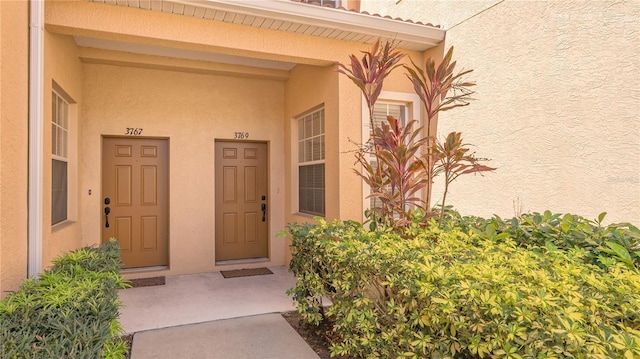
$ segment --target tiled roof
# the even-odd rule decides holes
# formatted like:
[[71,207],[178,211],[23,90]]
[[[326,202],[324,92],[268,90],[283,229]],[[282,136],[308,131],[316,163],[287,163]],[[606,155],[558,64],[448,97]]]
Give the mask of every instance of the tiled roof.
[[440,28],[440,25],[436,25],[429,23],[424,23],[420,21],[414,21],[410,19],[403,19],[398,17],[394,18],[388,15],[385,16],[375,13],[372,14],[366,11],[358,11],[353,9],[349,9],[342,6],[334,6],[334,2],[328,2],[323,5],[321,1],[311,0],[292,0],[290,1],[304,3],[309,5],[325,7],[332,8],[345,11],[358,13],[370,16],[389,19],[392,20],[409,23],[431,27]]

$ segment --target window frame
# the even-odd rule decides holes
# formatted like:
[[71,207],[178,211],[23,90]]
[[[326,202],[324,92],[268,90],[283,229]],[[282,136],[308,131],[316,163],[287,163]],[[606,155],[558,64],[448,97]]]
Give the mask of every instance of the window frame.
[[[295,149],[295,177],[296,181],[295,192],[295,204],[296,212],[300,214],[325,217],[326,213],[326,162],[326,114],[324,105],[319,105],[299,115],[294,118],[295,127],[297,135],[294,147]],[[301,179],[301,172],[302,168],[310,168],[319,166],[322,165],[322,186],[302,186]],[[322,194],[322,199],[321,212],[315,205],[313,209],[303,208],[302,203],[302,191],[305,187],[308,191],[321,190]],[[307,136],[300,122],[308,119],[312,121],[310,127],[311,133]],[[319,113],[319,132],[315,133],[313,120],[316,113]],[[318,139],[319,145],[319,155],[315,156],[314,145],[314,140]],[[310,159],[306,154],[310,148]]]
[[[50,120],[51,126],[51,144],[48,151],[51,163],[50,172],[50,212],[51,225],[54,229],[75,220],[77,216],[77,194],[74,189],[77,188],[77,165],[77,150],[76,127],[77,103],[56,82],[52,80],[51,95],[51,116]],[[63,164],[64,170],[56,175],[56,161],[58,165]],[[60,112],[59,103],[64,103],[64,110]],[[61,190],[64,194],[60,200]]]

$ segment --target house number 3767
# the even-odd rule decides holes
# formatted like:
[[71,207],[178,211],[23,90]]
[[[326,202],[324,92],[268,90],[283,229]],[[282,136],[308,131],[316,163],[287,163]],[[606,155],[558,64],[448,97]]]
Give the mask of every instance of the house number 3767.
[[142,134],[143,130],[142,128],[126,128],[126,130],[125,135],[134,136],[139,136]]

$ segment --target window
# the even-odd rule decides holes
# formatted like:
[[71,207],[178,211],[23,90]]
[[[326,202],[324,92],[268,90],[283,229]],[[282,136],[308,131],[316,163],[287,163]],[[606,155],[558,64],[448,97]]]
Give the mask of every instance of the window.
[[[411,119],[417,119],[419,123],[414,125],[414,129],[420,126],[420,100],[418,96],[414,94],[386,91],[382,91],[380,96],[374,107],[374,125],[377,126],[386,121],[388,115],[393,116],[399,120],[400,124],[404,125]],[[372,130],[370,127],[368,110],[366,102],[363,98],[362,113],[363,134],[362,143],[367,143]],[[364,182],[363,199],[363,209],[366,210],[372,208],[380,207],[380,200],[375,198],[370,198],[371,191],[367,184]],[[375,157],[372,156],[370,160],[375,164]]]
[[[407,121],[408,108],[407,104],[378,101],[374,106],[374,125],[379,127],[383,123],[387,123],[387,116],[393,116],[399,120],[400,125],[405,125]],[[369,201],[369,208],[373,208],[380,207],[381,205],[380,199],[372,197],[368,199]],[[372,164],[376,167],[375,158],[373,155],[370,160]],[[370,189],[367,195],[371,194]]]
[[54,91],[52,94],[52,197],[51,201],[52,205],[51,212],[53,225],[67,220],[68,208],[68,149],[69,127],[69,103]]
[[324,216],[325,212],[325,166],[324,162],[325,156],[324,113],[324,108],[320,108],[309,113],[297,119],[298,131],[298,184],[299,188],[298,199],[298,212]]

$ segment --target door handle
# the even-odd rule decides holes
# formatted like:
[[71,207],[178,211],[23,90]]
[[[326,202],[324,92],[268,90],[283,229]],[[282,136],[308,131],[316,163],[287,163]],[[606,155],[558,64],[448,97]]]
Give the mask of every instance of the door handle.
[[263,203],[261,204],[262,216],[262,221],[265,222],[266,220],[266,211],[267,207],[265,203]]
[[105,217],[105,228],[109,228],[110,227],[108,219],[108,215],[110,214],[110,207],[107,206],[110,204],[110,198],[108,197],[107,196],[104,200],[104,204],[107,205],[104,209]]
[[108,228],[110,227],[108,219],[108,215],[110,214],[110,207],[106,207],[104,208],[105,218],[105,227]]

